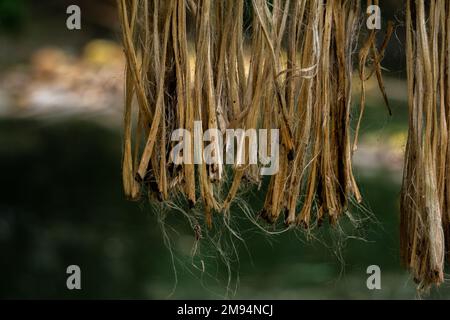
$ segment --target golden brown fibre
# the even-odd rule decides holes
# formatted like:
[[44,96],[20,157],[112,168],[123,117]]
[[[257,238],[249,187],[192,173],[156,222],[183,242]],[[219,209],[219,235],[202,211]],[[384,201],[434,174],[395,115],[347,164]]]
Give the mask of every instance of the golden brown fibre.
[[409,134],[406,152],[401,203],[401,253],[403,262],[410,270],[421,289],[428,289],[432,284],[440,285],[444,280],[444,259],[450,238],[449,229],[449,166],[448,129],[450,98],[450,50],[450,3],[444,0],[418,1],[408,1],[406,10],[408,94],[409,108]]
[[[125,194],[134,201],[147,193],[153,201],[169,202],[175,194],[182,194],[191,206],[203,210],[208,227],[212,227],[213,214],[232,215],[230,208],[238,197],[243,185],[252,184],[261,189],[260,165],[187,164],[175,165],[171,162],[169,154],[175,144],[169,138],[175,129],[182,128],[192,132],[196,121],[201,121],[201,130],[216,129],[223,133],[228,129],[280,129],[279,171],[269,179],[260,217],[273,224],[282,219],[290,226],[301,226],[308,229],[318,225],[326,218],[334,226],[348,209],[350,201],[362,202],[362,198],[353,174],[352,156],[357,148],[357,133],[353,138],[351,133],[352,97],[352,82],[355,48],[358,44],[362,9],[358,0],[239,0],[233,1],[187,0],[118,0],[126,60],[125,134],[124,139],[123,176]],[[377,49],[375,31],[369,33],[359,55],[359,71],[362,92],[358,132],[365,105],[365,81],[376,74],[382,93],[386,97],[381,75],[381,61],[394,26],[389,24],[385,42]],[[249,159],[249,143],[245,142],[241,151]],[[197,153],[202,153],[206,145],[197,146]],[[379,1],[368,1],[369,6]]]

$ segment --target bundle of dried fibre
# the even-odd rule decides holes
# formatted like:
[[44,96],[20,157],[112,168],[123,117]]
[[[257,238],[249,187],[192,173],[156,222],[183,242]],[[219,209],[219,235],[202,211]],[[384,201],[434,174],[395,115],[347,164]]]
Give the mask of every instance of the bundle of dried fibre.
[[448,145],[450,106],[450,2],[443,0],[426,1],[422,0],[412,1],[407,0],[407,59],[409,114],[409,136],[407,145],[401,201],[401,252],[403,262],[413,275],[420,289],[428,289],[432,284],[440,285],[444,279],[445,244],[450,245],[449,203],[450,193],[448,181],[450,155]]
[[[202,162],[174,164],[170,159],[174,144],[170,137],[176,128],[182,128],[191,133],[200,122],[200,133],[213,129],[225,134],[228,129],[277,129],[279,133],[278,171],[270,179],[260,215],[273,224],[284,214],[286,224],[311,228],[327,218],[333,225],[347,211],[351,200],[362,201],[352,170],[352,154],[356,150],[357,136],[352,139],[350,122],[352,105],[351,96],[354,50],[358,43],[359,25],[362,9],[358,0],[238,0],[234,1],[216,0],[118,0],[127,65],[126,76],[125,131],[123,165],[123,179],[126,196],[137,200],[146,189],[153,199],[164,202],[181,193],[193,207],[201,208],[210,227],[214,211],[230,216],[230,207],[237,198],[243,186],[250,182],[260,188],[262,180],[260,173],[262,164],[249,161],[254,151],[248,137],[242,136],[235,153],[244,160],[230,166],[220,161],[210,164]],[[382,89],[380,65],[387,41],[378,50],[374,30],[363,44],[359,57],[360,76],[363,90],[367,79],[376,74]],[[209,139],[210,144],[188,142],[182,157],[193,159],[207,149],[222,160],[221,138],[216,135]],[[358,130],[364,109],[365,97],[362,93]],[[370,56],[373,68],[368,72],[365,67]],[[387,38],[393,33],[390,24]],[[368,1],[369,6],[379,1]]]

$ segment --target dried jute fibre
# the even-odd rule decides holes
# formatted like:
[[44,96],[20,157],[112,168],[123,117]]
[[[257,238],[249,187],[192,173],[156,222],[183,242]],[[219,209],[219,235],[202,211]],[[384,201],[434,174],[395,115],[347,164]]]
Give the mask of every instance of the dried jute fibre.
[[449,206],[450,194],[449,177],[450,151],[448,144],[450,109],[450,2],[443,0],[423,0],[411,1],[407,0],[406,5],[406,21],[407,37],[406,50],[408,81],[409,121],[409,134],[406,152],[401,203],[401,251],[403,263],[409,268],[420,288],[425,290],[434,284],[439,285],[444,281],[444,259],[450,243],[450,215]]
[[[127,65],[124,128],[123,184],[126,195],[135,200],[146,194],[154,201],[168,202],[176,195],[182,195],[192,207],[204,213],[206,224],[212,228],[214,214],[232,216],[240,212],[231,209],[244,185],[252,184],[259,189],[264,179],[259,175],[261,165],[186,164],[174,166],[169,155],[174,145],[170,138],[175,129],[182,128],[192,132],[195,121],[202,121],[202,130],[219,129],[223,134],[227,128],[280,130],[279,172],[269,178],[265,199],[258,215],[273,224],[282,219],[289,225],[310,229],[326,219],[334,226],[347,210],[351,201],[361,202],[362,198],[353,174],[352,156],[357,147],[357,138],[365,103],[365,81],[375,75],[384,94],[380,64],[393,27],[389,24],[385,42],[377,47],[375,30],[363,37],[359,55],[354,53],[359,43],[359,29],[364,17],[359,0],[237,0],[233,1],[217,0],[118,0]],[[353,65],[358,65],[362,91],[359,111],[351,102]],[[355,136],[352,132],[351,115],[360,113]],[[248,144],[242,144],[248,159]],[[368,1],[368,6],[379,1]],[[201,144],[200,153],[206,147]]]

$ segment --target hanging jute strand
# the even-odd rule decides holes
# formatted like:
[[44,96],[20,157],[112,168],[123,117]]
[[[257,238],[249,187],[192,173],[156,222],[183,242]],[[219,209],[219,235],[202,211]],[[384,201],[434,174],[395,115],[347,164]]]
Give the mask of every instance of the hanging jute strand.
[[450,2],[444,0],[408,1],[406,10],[408,94],[409,108],[409,134],[406,152],[402,194],[401,199],[401,251],[403,263],[409,268],[420,287],[425,289],[434,284],[441,284],[444,280],[444,260],[447,247],[450,243],[450,219],[449,202],[450,198],[449,173],[450,150],[448,146],[448,125],[450,118]]
[[[123,182],[126,195],[132,199],[138,199],[144,191],[157,201],[169,201],[173,194],[183,194],[192,207],[203,208],[207,224],[211,227],[213,212],[230,215],[230,208],[243,185],[251,182],[261,188],[260,163],[249,164],[252,150],[248,143],[242,143],[236,152],[244,161],[235,165],[196,163],[174,164],[170,155],[175,143],[170,140],[175,129],[182,128],[190,132],[197,130],[202,134],[210,129],[218,129],[223,134],[229,129],[279,129],[278,172],[270,177],[260,217],[274,224],[283,213],[286,224],[309,228],[328,218],[333,225],[348,208],[350,199],[361,202],[361,196],[352,171],[352,155],[356,148],[358,135],[351,137],[353,54],[357,41],[361,14],[360,1],[290,0],[213,1],[207,0],[118,0],[127,66],[124,126]],[[375,31],[371,32],[364,44],[359,56],[360,78],[364,92],[366,80],[375,74],[384,93],[381,77],[381,62],[393,27],[389,24],[386,40],[378,50],[375,41]],[[183,150],[183,158],[195,158],[207,148],[204,143],[196,144],[188,139],[188,150]],[[365,97],[363,93],[357,131],[364,111]],[[210,143],[219,145],[220,137],[213,137]],[[370,57],[373,70],[367,71],[366,65]]]

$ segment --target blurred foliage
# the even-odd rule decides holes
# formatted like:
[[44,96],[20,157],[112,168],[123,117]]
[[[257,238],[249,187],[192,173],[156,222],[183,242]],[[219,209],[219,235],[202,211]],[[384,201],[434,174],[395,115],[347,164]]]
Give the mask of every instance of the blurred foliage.
[[16,32],[21,28],[26,16],[27,10],[27,0],[0,0],[0,31],[2,30],[8,32]]

